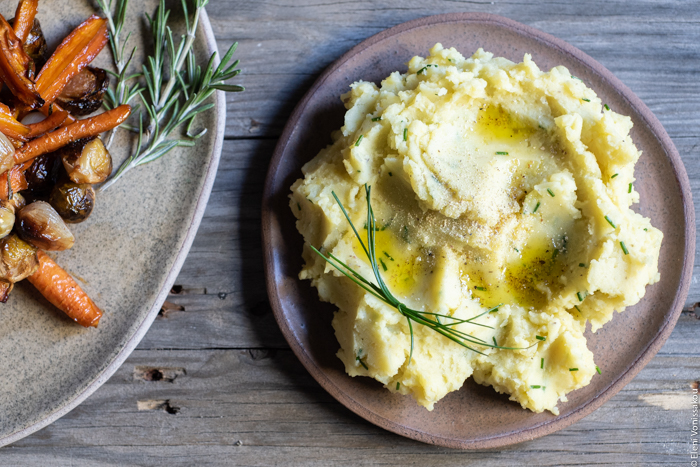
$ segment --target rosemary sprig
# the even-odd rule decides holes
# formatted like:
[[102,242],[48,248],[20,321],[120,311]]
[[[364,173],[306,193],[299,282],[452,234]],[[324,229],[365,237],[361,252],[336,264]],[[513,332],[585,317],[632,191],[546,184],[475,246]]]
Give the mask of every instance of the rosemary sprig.
[[[212,108],[215,104],[206,102],[216,90],[228,92],[239,92],[245,89],[241,86],[224,83],[239,74],[238,60],[232,62],[232,57],[237,47],[237,42],[232,45],[215,68],[216,52],[211,56],[204,68],[198,65],[192,47],[201,12],[209,0],[194,0],[195,10],[190,19],[187,0],[182,0],[186,26],[186,32],[177,44],[167,23],[171,12],[165,8],[165,2],[161,0],[153,17],[146,15],[152,34],[154,50],[153,55],[148,57],[140,73],[146,86],[135,94],[140,96],[148,117],[146,129],[144,129],[143,115],[139,114],[138,141],[136,148],[112,176],[99,189],[104,190],[113,184],[130,169],[156,160],[175,148],[181,146],[193,146],[197,140],[206,134],[206,128],[196,133],[191,132],[196,115]],[[122,23],[115,21],[115,31],[120,32],[123,25],[125,5],[128,0],[116,0],[117,4],[115,19],[119,18]],[[127,87],[124,94],[129,98],[135,95],[132,88],[130,95]],[[135,76],[123,75],[127,80]],[[120,53],[123,58],[123,46]],[[127,67],[130,59],[125,62]]]
[[411,309],[399,301],[389,290],[381,275],[375,250],[375,233],[376,229],[374,213],[371,204],[371,187],[365,184],[367,207],[367,244],[364,243],[343,205],[336,194],[332,192],[335,199],[359,242],[369,261],[374,274],[376,284],[365,278],[331,253],[325,254],[310,245],[311,249],[339,271],[369,293],[378,299],[397,309],[407,320],[410,333],[410,347],[409,364],[411,360],[414,347],[414,338],[413,323],[424,325],[462,346],[477,353],[486,355],[468,344],[499,349],[514,350],[521,350],[522,348],[505,347],[492,344],[455,328],[457,324],[467,323],[492,329],[493,327],[474,321],[493,310],[487,310],[469,319],[459,319],[449,315]]
[[[133,47],[128,57],[125,52],[131,33],[127,35],[121,43],[121,35],[125,20],[128,0],[116,0],[116,5],[113,16],[112,11],[114,0],[109,0],[109,4],[103,0],[95,0],[108,22],[109,30],[109,41],[116,72],[106,70],[117,81],[114,89],[108,88],[105,94],[104,104],[109,110],[124,104],[129,104],[131,100],[142,92],[143,87],[137,83],[131,87],[127,82],[142,75],[139,73],[127,75],[127,70],[138,47]],[[110,132],[105,143],[108,150],[111,146],[118,126]]]

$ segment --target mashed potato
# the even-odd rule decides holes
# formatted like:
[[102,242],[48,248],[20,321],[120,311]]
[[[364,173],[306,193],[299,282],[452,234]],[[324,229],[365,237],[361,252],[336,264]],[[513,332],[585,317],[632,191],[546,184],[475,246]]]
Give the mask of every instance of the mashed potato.
[[[437,43],[427,58],[413,57],[405,74],[394,72],[379,85],[356,81],[342,98],[347,110],[343,127],[333,135],[334,142],[303,167],[304,178],[293,183],[290,205],[305,241],[302,279],[310,279],[322,299],[339,307],[332,322],[340,345],[338,355],[350,376],[372,376],[391,391],[409,395],[429,410],[446,394],[460,388],[468,376],[505,394],[529,410],[558,412],[556,405],[567,393],[588,384],[596,372],[593,353],[587,348],[584,333],[587,320],[594,332],[611,319],[614,313],[640,301],[647,285],[659,281],[657,265],[662,233],[629,207],[640,199],[634,188],[634,166],[640,155],[629,135],[632,121],[605,106],[591,89],[562,66],[543,73],[527,54],[519,65],[480,50],[469,59]],[[462,323],[457,328],[489,343],[516,350],[476,346],[474,353],[423,325],[412,323],[415,341],[411,360],[408,320],[398,311],[360,288],[311,250],[309,245],[331,253],[367,278],[373,278],[372,268],[331,192],[337,194],[363,238],[367,234],[365,184],[372,186],[372,205],[377,220],[376,251],[381,273],[391,292],[409,308],[468,319],[498,307],[471,323]]]

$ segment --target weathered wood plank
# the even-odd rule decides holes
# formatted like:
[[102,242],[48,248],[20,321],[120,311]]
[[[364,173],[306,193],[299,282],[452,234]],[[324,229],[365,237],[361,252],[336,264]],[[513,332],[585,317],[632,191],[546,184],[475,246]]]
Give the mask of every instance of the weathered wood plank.
[[[104,465],[133,463],[135,451],[142,456],[137,463],[159,465],[186,465],[198,457],[202,463],[260,465],[282,464],[337,465],[383,463],[398,465],[503,465],[518,459],[518,465],[582,465],[599,464],[669,465],[687,462],[691,407],[691,382],[697,379],[696,356],[660,356],[653,360],[634,381],[599,410],[571,427],[547,437],[500,450],[462,453],[415,443],[372,426],[342,407],[320,388],[289,350],[233,350],[169,351],[137,350],[107,384],[78,408],[49,427],[1,452],[0,461],[4,464],[20,463],[38,449],[51,449],[54,465],[87,465],[93,462]],[[172,377],[157,381],[143,377],[145,368],[159,368]]]

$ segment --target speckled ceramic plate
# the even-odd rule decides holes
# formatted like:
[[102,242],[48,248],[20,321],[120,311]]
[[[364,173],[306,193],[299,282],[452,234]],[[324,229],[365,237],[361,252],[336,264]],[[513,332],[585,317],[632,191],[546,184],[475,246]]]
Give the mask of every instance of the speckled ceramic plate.
[[[0,305],[0,445],[11,443],[54,421],[79,404],[111,376],[134,348],[149,328],[175,279],[189,249],[201,219],[214,180],[223,141],[225,110],[224,98],[217,92],[214,109],[199,117],[197,124],[210,130],[194,148],[181,148],[148,165],[134,169],[106,191],[98,194],[94,212],[85,223],[70,226],[77,240],[71,250],[51,255],[74,276],[105,313],[97,329],[85,329],[73,323],[56,310],[27,283],[18,284],[6,305]],[[40,3],[38,16],[51,50],[76,26],[95,11],[92,1],[84,0],[54,0]],[[146,2],[130,2],[126,28],[132,31],[131,44],[138,45],[139,51],[150,50],[150,40],[145,37],[144,12],[153,13],[158,2],[150,0]],[[194,46],[199,57],[207,58],[217,48],[206,13],[200,19],[202,23]],[[122,130],[111,151],[117,165],[125,158],[132,142],[126,131]],[[0,13],[12,18],[17,1],[0,1]],[[108,46],[96,60],[97,66],[110,67],[111,57]],[[173,23],[180,31],[181,12],[176,6],[173,11]],[[141,63],[142,57],[136,57],[134,63]]]
[[[638,97],[594,59],[561,40],[512,20],[487,14],[449,14],[420,19],[391,28],[362,42],[329,67],[309,90],[292,115],[279,142],[268,173],[263,203],[263,234],[268,292],[279,325],[294,352],[317,381],[345,406],[371,422],[396,433],[425,442],[456,448],[482,448],[502,446],[538,437],[563,428],[595,410],[627,384],[658,351],[672,331],[688,292],[695,249],[694,213],[688,180],[680,156],[660,123]],[[338,347],[331,325],[333,307],[320,302],[310,283],[296,278],[301,267],[302,237],[295,232],[294,219],[288,207],[289,186],[301,175],[300,167],[331,141],[330,132],[342,126],[344,110],[339,98],[352,82],[360,79],[378,82],[394,70],[406,70],[405,63],[415,55],[425,56],[437,41],[447,47],[454,46],[468,57],[479,47],[519,63],[527,51],[543,70],[562,64],[579,77],[616,111],[631,117],[635,125],[631,135],[643,155],[636,167],[636,187],[642,200],[634,209],[651,219],[653,224],[665,233],[660,259],[661,282],[648,287],[642,302],[618,315],[598,333],[585,335],[603,374],[594,376],[591,385],[570,393],[568,402],[559,404],[560,415],[531,413],[488,387],[482,387],[470,380],[459,390],[448,395],[430,412],[417,405],[411,397],[392,394],[370,378],[349,378],[335,355]]]

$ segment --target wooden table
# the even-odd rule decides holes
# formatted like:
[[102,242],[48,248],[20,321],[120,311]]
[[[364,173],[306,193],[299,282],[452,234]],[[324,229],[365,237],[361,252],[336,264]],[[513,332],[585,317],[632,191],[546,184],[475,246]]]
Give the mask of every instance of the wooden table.
[[[208,10],[221,51],[237,40],[243,72],[239,80],[248,90],[229,97],[226,139],[216,183],[201,227],[171,296],[145,338],[116,374],[89,399],[54,424],[0,451],[0,465],[86,466],[105,465],[356,465],[360,464],[465,466],[542,465],[691,465],[692,386],[700,377],[700,315],[691,304],[700,300],[700,288],[692,286],[686,310],[666,345],[634,381],[593,414],[570,427],[546,437],[499,450],[464,452],[424,445],[381,430],[348,411],[322,390],[292,354],[275,323],[264,289],[260,237],[260,201],[265,173],[278,136],[295,104],[327,65],[360,41],[388,27],[430,14],[466,11],[492,12],[528,24],[570,42],[609,68],[641,98],[661,120],[683,157],[694,191],[700,195],[700,5],[696,2],[654,1],[500,2],[478,1],[349,1],[296,0],[256,1],[213,0]],[[693,284],[700,278],[696,266]]]

